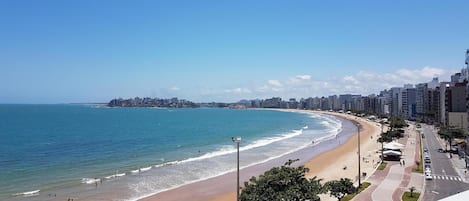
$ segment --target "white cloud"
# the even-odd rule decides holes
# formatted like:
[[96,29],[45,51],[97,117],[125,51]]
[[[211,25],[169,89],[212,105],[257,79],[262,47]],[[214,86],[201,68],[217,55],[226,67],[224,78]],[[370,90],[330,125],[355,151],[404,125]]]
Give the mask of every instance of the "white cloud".
[[302,83],[307,82],[311,80],[311,76],[309,75],[297,75],[293,77],[291,77],[289,78],[289,82],[292,83]]
[[310,80],[311,78],[311,76],[309,75],[298,75],[294,77],[301,80]]
[[417,77],[430,79],[434,77],[437,77],[442,76],[446,74],[446,70],[437,68],[429,67],[428,66],[421,69],[411,70],[406,69],[402,69],[398,70],[396,74],[400,76],[407,77],[405,78]]
[[449,80],[451,75],[459,70],[430,67],[426,66],[420,69],[400,69],[394,72],[381,73],[366,71],[360,71],[354,74],[337,77],[323,77],[320,79],[314,79],[309,75],[299,75],[287,77],[283,80],[268,80],[265,84],[246,86],[225,90],[225,92],[241,95],[245,95],[249,94],[249,98],[265,98],[277,96],[285,98],[293,98],[324,96],[347,93],[359,94],[366,95],[374,93],[378,93],[383,90],[393,87],[401,87],[405,84],[414,84],[428,82],[435,76],[440,78],[440,81]]
[[342,79],[346,82],[348,82],[356,85],[359,84],[358,80],[354,78],[356,77],[352,76],[346,76]]
[[278,80],[269,80],[268,83],[269,84],[276,87],[282,87],[283,86],[281,82]]
[[249,89],[245,88],[235,88],[233,89],[228,89],[224,91],[227,93],[233,93],[238,94],[245,93],[249,93],[253,92]]
[[177,91],[181,90],[180,89],[179,87],[175,86],[174,86],[170,88],[170,90]]

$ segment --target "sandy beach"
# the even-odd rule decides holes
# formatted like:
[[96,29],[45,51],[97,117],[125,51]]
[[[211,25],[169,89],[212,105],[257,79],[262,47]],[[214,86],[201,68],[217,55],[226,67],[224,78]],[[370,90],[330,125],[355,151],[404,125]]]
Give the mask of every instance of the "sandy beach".
[[[349,124],[347,128],[352,135],[346,136],[324,142],[325,146],[318,146],[314,151],[308,150],[285,156],[275,160],[243,169],[240,177],[241,185],[251,177],[261,174],[272,167],[282,165],[287,159],[296,158],[300,158],[301,163],[310,169],[307,177],[317,176],[325,181],[342,178],[349,178],[357,182],[358,168],[358,159],[357,150],[358,138],[355,131],[349,130],[356,128],[353,124]],[[236,173],[234,172],[190,184],[141,199],[147,201],[171,201],[182,200],[205,201],[229,201],[236,200],[236,187],[234,181],[236,181]],[[346,114],[325,112],[321,111],[286,110],[292,112],[296,112],[319,113],[327,115],[332,115],[360,123],[361,172],[370,175],[375,169],[376,164],[379,160],[379,152],[380,144],[376,140],[381,130],[379,124],[360,118]],[[336,199],[323,194],[321,200],[334,200]],[[366,176],[361,179],[365,180]]]
[[[311,177],[316,176],[323,179],[325,181],[334,180],[342,178],[349,178],[356,182],[357,182],[358,168],[358,158],[357,154],[358,150],[357,146],[358,142],[358,135],[354,135],[344,144],[330,151],[324,153],[312,159],[305,164],[310,170],[306,177]],[[333,115],[340,116],[344,118],[358,122],[362,127],[360,130],[360,138],[361,172],[367,175],[361,179],[363,181],[374,171],[379,160],[379,150],[381,146],[376,140],[378,138],[381,131],[380,125],[374,122],[369,121],[362,118],[356,118],[350,115],[333,113]],[[336,200],[336,198],[332,198],[328,196],[321,196],[322,200]],[[343,169],[346,165],[347,169]]]

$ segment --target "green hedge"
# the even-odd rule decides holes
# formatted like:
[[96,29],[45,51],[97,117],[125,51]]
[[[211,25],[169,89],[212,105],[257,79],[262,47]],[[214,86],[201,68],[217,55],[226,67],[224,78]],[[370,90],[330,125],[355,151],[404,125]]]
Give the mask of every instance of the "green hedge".
[[410,197],[410,192],[404,192],[404,194],[402,196],[402,201],[417,201],[420,195],[421,194],[417,192],[413,192],[413,197]]
[[343,201],[347,201],[351,200],[358,194],[364,190],[372,184],[368,182],[363,182],[358,190],[358,192],[353,194],[347,195],[341,200]]
[[[420,149],[419,148],[420,156],[420,160],[418,161],[416,161],[417,167],[413,168],[412,171],[415,172],[419,173],[423,173],[423,162],[424,164],[422,149],[423,151],[423,147],[421,137],[419,141]],[[419,135],[420,135],[420,131],[417,131]]]
[[386,168],[387,164],[386,162],[382,162],[378,167],[378,170],[384,170]]

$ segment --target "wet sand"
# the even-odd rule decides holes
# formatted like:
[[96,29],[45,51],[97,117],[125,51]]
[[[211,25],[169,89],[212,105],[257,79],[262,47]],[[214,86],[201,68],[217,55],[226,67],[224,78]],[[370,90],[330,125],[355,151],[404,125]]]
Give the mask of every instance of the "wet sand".
[[[376,142],[376,138],[380,131],[379,126],[375,123],[360,119],[353,116],[343,114],[324,112],[296,110],[286,110],[294,112],[315,112],[338,117],[342,120],[342,130],[336,138],[322,142],[317,145],[308,147],[293,153],[259,164],[245,168],[240,171],[240,185],[243,186],[243,183],[253,176],[257,176],[269,169],[273,167],[282,165],[289,159],[299,159],[301,160],[293,165],[304,165],[311,170],[306,177],[311,177],[316,176],[324,179],[324,181],[346,177],[355,181],[358,173],[357,150],[358,139],[356,134],[357,128],[353,121],[359,122],[361,126],[360,134],[361,138],[361,150],[362,160],[361,167],[362,171],[370,175],[374,168],[373,162],[378,162],[378,155],[376,152],[380,145]],[[166,191],[141,199],[144,201],[177,201],[181,200],[204,201],[229,201],[236,200],[236,172],[232,172],[205,180],[189,184],[170,190]],[[333,199],[323,195],[322,200],[333,200]],[[368,157],[368,162],[363,161],[363,156]],[[342,167],[347,166],[345,170]],[[352,120],[347,121],[343,119]]]

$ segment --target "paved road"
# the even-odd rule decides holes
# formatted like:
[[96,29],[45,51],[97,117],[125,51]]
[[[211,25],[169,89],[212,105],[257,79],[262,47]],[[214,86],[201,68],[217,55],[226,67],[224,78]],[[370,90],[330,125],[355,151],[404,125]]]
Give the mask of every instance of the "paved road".
[[[422,200],[429,201],[435,201],[466,190],[469,190],[469,184],[463,182],[463,181],[456,172],[449,158],[449,154],[437,152],[439,148],[445,148],[437,139],[438,136],[437,131],[430,126],[422,124],[422,130],[425,136],[423,140],[423,145],[428,149],[431,160],[431,167],[433,178],[433,180],[425,180],[426,184],[425,189],[424,196]],[[453,157],[458,157],[457,155],[453,155]]]

